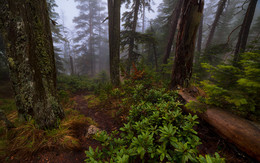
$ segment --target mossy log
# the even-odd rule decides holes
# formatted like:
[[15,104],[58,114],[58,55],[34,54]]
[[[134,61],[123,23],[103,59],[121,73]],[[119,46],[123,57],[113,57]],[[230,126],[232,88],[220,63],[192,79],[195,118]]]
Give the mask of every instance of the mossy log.
[[[258,127],[251,122],[230,113],[221,109],[213,107],[209,107],[211,108],[207,108],[205,112],[196,114],[202,119],[204,120],[215,129],[218,134],[229,141],[230,142],[237,146],[238,148],[257,160],[260,161],[260,131],[259,127]],[[193,97],[192,97],[186,93],[179,91],[179,94],[185,102],[198,101]],[[194,114],[191,110],[184,108],[185,111]]]

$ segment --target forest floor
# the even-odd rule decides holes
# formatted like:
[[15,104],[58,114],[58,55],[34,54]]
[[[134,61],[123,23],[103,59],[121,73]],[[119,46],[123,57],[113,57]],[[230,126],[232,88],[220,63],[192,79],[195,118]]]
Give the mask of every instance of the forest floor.
[[[7,162],[20,162],[55,163],[83,163],[86,157],[85,152],[91,146],[94,150],[97,146],[101,147],[100,143],[95,140],[86,137],[87,130],[89,126],[87,125],[77,129],[77,137],[80,141],[81,148],[78,150],[61,150],[53,149],[41,151],[36,154],[30,158],[23,160],[13,160],[12,158]],[[221,156],[226,158],[226,162],[239,163],[249,163],[254,162],[251,158],[231,144],[223,139],[214,132],[211,127],[201,120],[200,123],[196,128],[196,132],[197,131],[202,143],[198,148],[200,154],[213,154],[217,151]],[[99,129],[107,131],[109,133],[114,130],[119,129],[123,124],[120,117],[115,116],[116,109],[110,108],[103,105],[103,106],[98,105],[90,108],[89,105],[90,100],[86,99],[86,95],[91,95],[90,93],[82,92],[74,95],[72,99],[75,103],[73,108],[81,113],[87,117],[91,117],[98,125],[97,126]]]
[[[196,128],[198,135],[201,139],[202,144],[198,148],[200,154],[214,154],[215,152],[219,152],[221,156],[226,157],[226,162],[235,163],[247,163],[255,162],[251,158],[244,153],[237,149],[235,146],[223,139],[214,132],[211,127],[201,120],[200,123]],[[83,162],[86,157],[84,151],[88,149],[90,145],[94,150],[98,146],[100,146],[99,142],[92,139],[87,139],[85,135],[86,135],[88,125],[85,127],[79,130],[78,137],[81,143],[81,149],[77,151],[44,151],[34,156],[30,161],[31,162],[49,163],[53,162],[54,163],[58,162],[67,163],[72,163]],[[96,106],[96,107],[89,109],[88,104],[89,101],[85,99],[86,93],[81,93],[74,96],[73,99],[76,103],[75,108],[77,110],[82,114],[93,119],[97,123],[99,128],[108,132],[109,133],[114,130],[118,129],[122,126],[122,122],[120,122],[120,118],[112,116],[111,112],[114,112],[114,110],[110,108]]]

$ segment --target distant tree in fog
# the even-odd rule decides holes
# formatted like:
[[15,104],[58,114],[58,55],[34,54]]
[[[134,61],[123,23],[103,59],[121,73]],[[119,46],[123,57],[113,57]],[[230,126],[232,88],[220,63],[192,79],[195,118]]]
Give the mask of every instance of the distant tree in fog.
[[240,59],[240,53],[243,53],[245,51],[247,43],[248,35],[249,37],[249,32],[254,15],[257,3],[258,0],[250,0],[250,2],[248,6],[246,14],[245,14],[243,22],[240,30],[238,39],[235,50],[234,59],[235,66]]
[[124,30],[122,33],[122,38],[126,40],[123,44],[123,47],[128,46],[128,58],[126,70],[127,70],[127,74],[130,74],[131,65],[137,61],[138,57],[138,53],[135,51],[133,50],[137,48],[137,45],[135,45],[135,40],[137,39],[137,35],[136,31],[138,23],[138,17],[141,12],[139,11],[144,11],[145,6],[149,10],[151,10],[150,0],[136,0],[132,2],[130,1],[126,1],[126,6],[128,9],[131,4],[130,11],[123,12],[123,18],[122,18],[124,22],[123,27],[124,25]]
[[101,0],[75,0],[75,2],[78,2],[77,9],[79,9],[79,16],[75,17],[72,21],[77,25],[75,26],[76,30],[76,34],[74,38],[75,49],[74,50],[80,58],[77,59],[80,61],[79,66],[79,71],[84,74],[89,74],[92,76],[94,76],[96,72],[97,62],[98,47],[101,40],[100,39],[100,34],[101,26],[102,22],[105,18],[104,14],[99,13],[103,11],[104,11],[105,7]]
[[215,16],[215,18],[211,26],[211,27],[208,37],[206,44],[206,48],[208,48],[210,45],[213,39],[215,31],[220,19],[220,17],[222,14],[226,5],[227,0],[220,0],[218,4],[218,6]]

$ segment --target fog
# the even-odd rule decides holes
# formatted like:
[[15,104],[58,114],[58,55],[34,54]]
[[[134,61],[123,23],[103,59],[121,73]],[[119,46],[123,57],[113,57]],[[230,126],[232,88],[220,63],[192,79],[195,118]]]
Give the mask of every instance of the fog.
[[[73,21],[72,21],[74,17],[78,16],[79,12],[80,11],[76,8],[77,2],[76,2],[73,0],[56,0],[58,7],[54,9],[60,14],[61,20],[59,20],[59,23],[63,24],[63,19],[64,21],[64,26],[71,30],[75,29],[74,28],[74,24]],[[154,2],[152,2],[152,11],[146,13],[146,20],[153,19],[158,15],[157,11],[157,7],[158,7],[161,2],[162,4],[162,0],[154,0]],[[121,10],[121,14],[128,9],[125,8],[125,5],[122,5]],[[105,3],[107,3],[107,1],[105,0],[102,1]]]

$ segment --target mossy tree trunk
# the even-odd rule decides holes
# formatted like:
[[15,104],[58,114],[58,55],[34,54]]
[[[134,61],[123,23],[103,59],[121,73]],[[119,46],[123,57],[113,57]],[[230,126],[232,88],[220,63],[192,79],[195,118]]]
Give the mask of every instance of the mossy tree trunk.
[[114,86],[118,86],[120,83],[119,63],[120,61],[120,14],[121,0],[108,0],[108,4],[109,22],[109,46],[110,66],[110,76],[111,82]]
[[53,127],[57,124],[58,120],[64,118],[64,113],[62,108],[57,99],[56,84],[56,72],[52,39],[47,8],[46,0],[2,0],[0,6],[0,25],[4,38],[6,46],[6,51],[8,59],[10,72],[10,77],[13,87],[16,103],[18,110],[19,117],[28,120],[29,117],[33,117],[40,128],[48,128]]
[[197,31],[199,26],[203,11],[204,1],[202,0],[185,0],[184,3],[181,15],[181,19],[180,26],[178,33],[176,45],[176,50],[173,68],[172,73],[172,77],[170,86],[171,88],[175,88],[179,86],[183,87],[188,86],[192,73],[193,60]]

